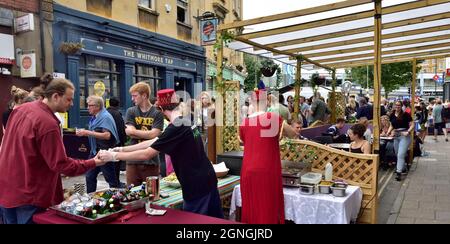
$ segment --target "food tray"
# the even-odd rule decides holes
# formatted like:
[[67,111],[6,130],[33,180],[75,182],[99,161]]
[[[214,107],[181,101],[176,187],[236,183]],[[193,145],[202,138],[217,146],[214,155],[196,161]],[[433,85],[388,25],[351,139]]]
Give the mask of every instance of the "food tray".
[[168,185],[169,186],[174,188],[178,188],[181,187],[181,186],[179,182],[180,181],[168,181],[164,180],[164,177],[161,181]]
[[141,199],[129,202],[119,202],[122,204],[123,208],[127,210],[128,211],[133,211],[144,208],[145,207],[145,203],[148,201],[149,197],[143,197],[145,198],[141,198]]
[[65,218],[77,221],[82,223],[89,224],[97,224],[107,222],[109,222],[115,219],[124,212],[128,211],[126,209],[122,209],[113,213],[103,215],[98,213],[97,218],[93,219],[70,213],[64,211],[54,206],[55,207],[50,207],[50,209],[55,210],[57,215],[61,216]]

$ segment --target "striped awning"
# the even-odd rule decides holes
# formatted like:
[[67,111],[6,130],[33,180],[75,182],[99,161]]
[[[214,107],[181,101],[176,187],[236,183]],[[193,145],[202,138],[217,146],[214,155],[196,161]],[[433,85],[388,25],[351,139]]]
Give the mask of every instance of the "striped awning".
[[14,61],[13,59],[5,58],[0,57],[0,64],[7,64],[11,65],[15,62]]

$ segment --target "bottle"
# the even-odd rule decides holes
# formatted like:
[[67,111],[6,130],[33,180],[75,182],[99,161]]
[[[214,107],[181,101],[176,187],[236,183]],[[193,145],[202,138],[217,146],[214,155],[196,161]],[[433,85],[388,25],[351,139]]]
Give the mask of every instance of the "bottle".
[[332,181],[333,169],[333,167],[331,163],[327,163],[327,165],[325,167],[325,181]]

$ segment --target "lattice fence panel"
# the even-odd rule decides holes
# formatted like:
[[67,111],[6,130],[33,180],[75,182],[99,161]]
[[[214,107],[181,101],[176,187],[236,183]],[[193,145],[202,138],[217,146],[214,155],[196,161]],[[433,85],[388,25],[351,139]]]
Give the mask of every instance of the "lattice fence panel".
[[224,152],[232,151],[236,151],[240,150],[239,143],[239,108],[240,110],[239,101],[239,91],[240,85],[238,81],[227,81],[225,83],[224,106],[224,116],[223,139],[223,148]]
[[345,114],[346,102],[344,94],[341,92],[335,92],[336,106],[334,107],[332,107],[331,102],[331,96],[332,92],[331,92],[327,95],[329,96],[328,105],[336,114],[336,118],[345,118]]

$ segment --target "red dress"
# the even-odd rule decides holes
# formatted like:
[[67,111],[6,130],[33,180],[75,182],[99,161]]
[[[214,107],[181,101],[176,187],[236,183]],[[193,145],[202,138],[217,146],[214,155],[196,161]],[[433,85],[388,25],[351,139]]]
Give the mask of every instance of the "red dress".
[[242,222],[252,224],[275,224],[284,223],[284,200],[282,184],[281,165],[279,143],[279,135],[283,119],[279,115],[272,113],[265,113],[257,116],[245,119],[240,127],[240,135],[241,139],[244,143],[244,154],[241,172],[242,217]]

